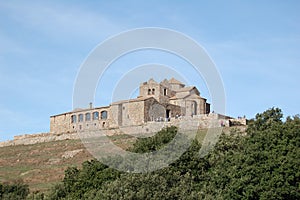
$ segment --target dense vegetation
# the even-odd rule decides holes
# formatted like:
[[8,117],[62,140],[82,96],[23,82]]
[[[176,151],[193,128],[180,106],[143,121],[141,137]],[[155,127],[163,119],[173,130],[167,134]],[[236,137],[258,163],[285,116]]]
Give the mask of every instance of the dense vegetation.
[[0,183],[0,199],[5,199],[18,200],[22,200],[26,198],[29,193],[29,189],[28,185],[24,184],[23,181],[19,180],[17,180],[12,183]]
[[[273,108],[256,115],[255,119],[250,120],[246,135],[235,130],[229,135],[222,134],[214,150],[202,159],[198,153],[201,146],[195,139],[187,151],[175,162],[168,167],[157,171],[141,174],[120,172],[110,168],[94,160],[83,163],[82,169],[70,168],[65,172],[65,177],[62,183],[54,187],[46,197],[50,199],[300,199],[300,147],[300,116],[289,117],[282,122],[282,111],[277,108]],[[147,152],[159,149],[171,140],[177,133],[176,127],[169,127],[150,138],[139,139],[130,150],[134,152]],[[43,199],[43,194],[35,197],[31,196],[30,199]]]

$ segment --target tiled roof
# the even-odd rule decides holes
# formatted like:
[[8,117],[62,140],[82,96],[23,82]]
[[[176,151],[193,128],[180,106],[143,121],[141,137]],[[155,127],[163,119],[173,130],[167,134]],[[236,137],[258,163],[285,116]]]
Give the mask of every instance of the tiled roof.
[[72,111],[66,112],[60,114],[52,115],[49,117],[54,117],[67,114],[76,113],[82,112],[95,110],[100,109],[107,109],[110,107],[108,106],[101,106],[101,107],[85,108],[77,108]]
[[192,94],[187,96],[184,98],[197,99],[202,99],[206,100],[206,99],[201,97],[201,96],[194,94]]
[[178,99],[182,99],[188,96],[189,96],[189,94],[181,93],[177,93],[176,95],[170,98],[170,100]]
[[176,90],[174,91],[178,93],[181,92],[185,92],[190,91],[196,87],[194,86],[187,86],[189,87],[184,87]]
[[170,84],[178,84],[185,85],[183,83],[174,78],[171,78],[169,81]]
[[133,102],[144,101],[148,99],[153,98],[154,100],[154,97],[150,96],[151,97],[148,96],[146,97],[139,97],[134,99],[124,100],[113,102],[112,105],[123,103]]

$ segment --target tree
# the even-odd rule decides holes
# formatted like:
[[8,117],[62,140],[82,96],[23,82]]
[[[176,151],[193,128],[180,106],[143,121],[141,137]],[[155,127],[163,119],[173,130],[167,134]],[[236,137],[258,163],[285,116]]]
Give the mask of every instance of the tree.
[[0,195],[1,199],[6,200],[21,200],[26,199],[29,193],[29,186],[23,183],[23,180],[19,179],[12,182],[13,183],[8,183],[0,184]]
[[254,131],[259,131],[267,129],[271,127],[282,123],[281,118],[282,120],[283,114],[281,110],[281,109],[273,107],[261,113],[256,114],[255,119],[250,122],[248,130],[247,132],[251,134],[253,130]]

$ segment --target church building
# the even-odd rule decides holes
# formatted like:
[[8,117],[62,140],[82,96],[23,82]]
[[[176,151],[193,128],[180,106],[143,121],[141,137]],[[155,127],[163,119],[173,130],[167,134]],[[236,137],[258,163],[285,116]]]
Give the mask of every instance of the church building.
[[150,121],[159,123],[163,121],[170,121],[187,116],[210,114],[210,105],[205,98],[201,97],[200,93],[195,86],[186,86],[181,82],[173,78],[169,80],[166,79],[160,82],[151,79],[146,82],[141,83],[139,87],[139,96],[134,99],[124,100],[111,103],[111,105],[103,107],[94,107],[91,105],[86,109],[78,109],[68,112],[56,115],[50,117],[50,133],[69,133],[82,130],[103,129],[117,128],[124,126],[137,126],[145,124]]

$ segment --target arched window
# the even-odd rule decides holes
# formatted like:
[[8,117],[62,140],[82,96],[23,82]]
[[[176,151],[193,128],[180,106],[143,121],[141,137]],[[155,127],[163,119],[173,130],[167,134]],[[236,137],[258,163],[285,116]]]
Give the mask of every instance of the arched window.
[[83,122],[83,114],[79,114],[78,119],[79,117],[78,122]]
[[102,111],[101,114],[101,119],[107,119],[107,111]]
[[192,116],[193,115],[197,115],[197,104],[194,100],[191,105]]
[[72,115],[71,118],[71,123],[76,123],[77,119],[76,121],[76,115]]
[[99,118],[99,112],[93,112],[93,120],[98,120]]
[[86,113],[85,115],[85,119],[86,121],[90,121],[91,119],[91,114],[90,113]]
[[151,89],[148,89],[148,95],[151,95]]
[[152,91],[152,95],[156,94],[155,93],[155,89],[153,87]]
[[167,94],[167,90],[168,89],[164,88],[164,96],[168,95]]

